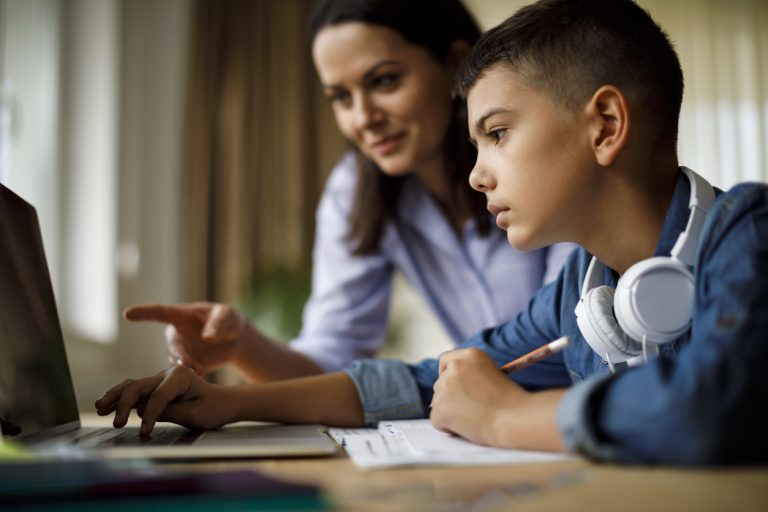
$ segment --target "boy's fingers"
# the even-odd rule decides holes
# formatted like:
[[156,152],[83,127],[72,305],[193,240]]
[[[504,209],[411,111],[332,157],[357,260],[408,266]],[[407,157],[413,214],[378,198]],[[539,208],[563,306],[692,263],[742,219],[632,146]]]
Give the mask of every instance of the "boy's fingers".
[[193,373],[187,368],[174,368],[168,373],[163,381],[157,385],[151,393],[147,401],[142,414],[142,422],[140,430],[140,435],[149,435],[159,417],[165,410],[172,401],[185,394],[189,388],[190,384],[190,379],[193,378]]
[[439,361],[439,374],[442,374],[450,363],[457,357],[458,357],[459,351],[455,350],[452,350],[445,352],[440,356]]
[[133,380],[126,380],[121,383],[109,389],[103,396],[96,400],[95,407],[99,410],[105,410],[109,411],[114,410],[118,399],[121,395],[124,388],[134,382]]
[[156,415],[148,416],[146,410],[146,403],[139,415],[143,419],[139,433],[141,437],[150,436],[158,421],[174,423],[180,425],[189,427],[189,404],[182,402],[170,402],[162,409]]
[[172,384],[170,386],[167,378],[151,393],[141,414],[142,420],[140,431],[140,435],[148,435],[153,429],[158,417],[171,401],[178,396]]
[[453,431],[439,423],[437,423],[434,421],[432,421],[432,424],[435,429],[442,432],[453,435],[456,435]]
[[141,400],[136,404],[136,408],[137,414],[140,418],[143,418],[145,409],[146,409],[147,401],[145,400]]
[[194,428],[198,428],[190,424],[189,419],[190,421],[190,404],[185,402],[175,403],[177,402],[172,402],[165,407],[158,416],[157,421],[169,422]]
[[153,377],[131,382],[124,388],[115,408],[115,416],[113,424],[116,428],[120,428],[126,424],[131,410],[139,401],[143,397],[150,394],[159,384],[162,380],[162,373]]
[[105,416],[111,414],[114,410],[116,406],[116,404],[112,404],[111,406],[105,408],[101,408],[97,407],[97,415],[101,416]]

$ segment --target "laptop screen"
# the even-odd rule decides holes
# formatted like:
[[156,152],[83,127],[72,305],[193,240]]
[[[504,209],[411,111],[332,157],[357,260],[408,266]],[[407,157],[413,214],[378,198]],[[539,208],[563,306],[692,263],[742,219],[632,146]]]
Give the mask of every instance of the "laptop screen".
[[50,429],[58,430],[79,425],[79,416],[67,360],[52,287],[44,252],[36,211],[33,207],[4,186],[0,184],[0,426],[3,436],[26,438]]

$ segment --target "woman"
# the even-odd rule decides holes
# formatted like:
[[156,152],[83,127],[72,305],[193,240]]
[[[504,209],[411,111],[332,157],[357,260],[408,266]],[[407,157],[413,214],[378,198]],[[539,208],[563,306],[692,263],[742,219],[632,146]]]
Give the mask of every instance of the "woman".
[[132,307],[125,313],[130,320],[153,320],[168,323],[166,335],[171,359],[202,374],[229,362],[250,380],[263,381],[308,375],[339,369],[358,358],[373,357],[385,340],[393,273],[399,270],[427,302],[455,344],[484,328],[508,320],[526,306],[531,295],[558,271],[572,247],[567,245],[522,254],[507,244],[503,231],[492,228],[484,197],[472,191],[467,181],[476,156],[468,138],[465,106],[450,95],[453,72],[481,33],[471,15],[458,0],[319,0],[309,20],[313,60],[340,129],[353,147],[333,169],[318,207],[312,294],[304,309],[303,328],[298,338],[286,346],[269,339],[233,307],[220,304],[154,305]]

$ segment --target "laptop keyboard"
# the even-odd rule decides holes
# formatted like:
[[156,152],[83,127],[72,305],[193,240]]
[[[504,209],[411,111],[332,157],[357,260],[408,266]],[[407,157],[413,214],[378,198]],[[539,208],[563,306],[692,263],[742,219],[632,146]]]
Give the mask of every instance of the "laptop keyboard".
[[130,446],[153,445],[168,445],[173,444],[183,435],[184,430],[169,428],[158,431],[153,431],[151,436],[140,436],[138,429],[130,429],[124,429],[117,435],[107,440],[105,444],[112,446]]
[[139,436],[139,427],[127,427],[118,430],[112,429],[106,429],[93,432],[74,440],[75,444],[90,448],[97,448],[121,446],[170,445],[175,444],[191,444],[201,433],[177,427],[156,427],[150,436]]

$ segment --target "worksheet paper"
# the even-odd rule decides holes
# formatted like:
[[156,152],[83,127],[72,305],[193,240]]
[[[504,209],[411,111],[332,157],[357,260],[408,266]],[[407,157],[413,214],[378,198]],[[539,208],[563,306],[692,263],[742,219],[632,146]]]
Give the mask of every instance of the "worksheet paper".
[[572,460],[572,456],[562,453],[540,452],[495,448],[479,445],[458,437],[438,431],[426,420],[405,420],[380,422],[377,429],[329,429],[331,436],[344,447],[352,460],[359,467],[365,469],[411,466],[463,466],[492,465]]

